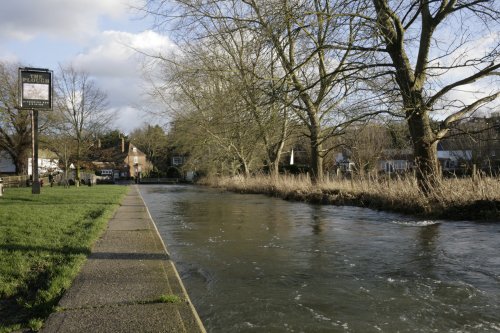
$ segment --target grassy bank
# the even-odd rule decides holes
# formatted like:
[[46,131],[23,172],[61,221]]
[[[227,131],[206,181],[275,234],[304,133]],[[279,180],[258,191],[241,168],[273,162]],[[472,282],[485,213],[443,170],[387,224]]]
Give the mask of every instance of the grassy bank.
[[207,185],[243,193],[257,193],[266,194],[286,199],[321,204],[352,205],[416,215],[424,217],[444,219],[488,220],[495,221],[500,220],[500,179],[484,177],[473,180],[469,178],[461,179],[443,179],[439,187],[433,195],[429,197],[422,195],[417,186],[415,179],[411,177],[403,179],[380,179],[376,180],[362,179],[355,180],[345,179],[327,180],[314,187],[306,176],[281,175],[276,179],[266,176],[259,176],[247,178],[241,177],[216,177],[203,179],[201,183]]
[[42,321],[53,311],[64,290],[68,288],[90,251],[92,245],[101,233],[128,188],[122,186],[103,185],[91,187],[70,188],[56,187],[43,187],[41,195],[33,195],[30,188],[8,188],[0,199],[0,332],[8,332],[16,329],[28,327],[35,329],[41,326]]

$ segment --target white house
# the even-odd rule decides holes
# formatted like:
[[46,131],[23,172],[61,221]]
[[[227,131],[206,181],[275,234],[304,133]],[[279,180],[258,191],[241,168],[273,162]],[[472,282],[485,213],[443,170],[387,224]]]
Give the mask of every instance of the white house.
[[460,161],[472,161],[472,150],[438,150],[437,154],[438,160],[442,163],[443,170],[451,169],[455,169],[459,167]]
[[[39,158],[38,161],[38,169],[39,175],[44,175],[50,173],[61,173],[64,171],[63,170],[59,168],[59,164],[58,160],[43,158]],[[28,175],[32,175],[32,158],[28,158]]]
[[413,155],[411,149],[386,149],[382,151],[382,155],[378,163],[378,170],[382,172],[389,173],[404,173],[410,170],[413,166]]
[[413,165],[411,161],[404,159],[391,159],[389,160],[383,160],[379,161],[379,171],[383,171],[386,173],[390,173],[394,172],[401,173],[405,172],[411,169],[412,165]]
[[465,149],[460,149],[461,147],[453,142],[442,141],[438,145],[437,157],[441,165],[443,170],[454,170],[459,168],[461,162],[469,162],[472,160],[473,152],[469,147],[462,147]]
[[[39,175],[45,175],[49,173],[62,173],[63,171],[59,166],[59,158],[53,153],[47,150],[39,150],[38,169]],[[28,175],[32,175],[32,159],[31,156],[28,160]]]

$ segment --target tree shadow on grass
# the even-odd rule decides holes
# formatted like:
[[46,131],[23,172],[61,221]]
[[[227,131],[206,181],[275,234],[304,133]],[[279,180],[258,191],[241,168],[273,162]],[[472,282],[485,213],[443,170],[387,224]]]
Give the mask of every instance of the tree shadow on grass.
[[85,247],[70,247],[68,246],[59,248],[47,246],[12,244],[1,244],[0,251],[17,252],[22,252],[28,254],[39,255],[43,253],[49,253],[55,255],[53,261],[49,261],[47,265],[42,265],[42,267],[32,267],[30,276],[14,294],[8,296],[0,295],[0,330],[8,328],[15,328],[16,326],[27,327],[31,319],[38,318],[45,320],[53,311],[63,294],[63,290],[58,294],[51,295],[47,292],[50,288],[52,282],[56,277],[54,272],[54,268],[62,264],[70,266],[75,264],[78,257],[82,255],[88,257],[90,253],[89,249]]
[[45,252],[61,254],[74,255],[78,255],[82,254],[86,256],[89,256],[91,252],[89,248],[83,246],[79,247],[71,246],[55,247],[36,245],[14,244],[0,244],[0,250],[8,251],[31,252],[39,253],[40,252]]

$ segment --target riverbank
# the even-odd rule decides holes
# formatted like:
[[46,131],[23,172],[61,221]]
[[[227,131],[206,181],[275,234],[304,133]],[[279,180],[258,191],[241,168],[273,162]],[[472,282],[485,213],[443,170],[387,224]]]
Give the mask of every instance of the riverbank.
[[392,179],[342,179],[326,180],[315,187],[306,176],[281,175],[275,179],[264,175],[246,178],[241,176],[231,177],[211,177],[200,180],[199,184],[241,193],[255,193],[268,195],[294,201],[308,202],[315,204],[350,205],[414,215],[425,218],[443,219],[500,221],[500,179],[496,178],[483,177],[458,179],[443,179],[439,187],[432,196],[426,197],[419,190],[413,177]]
[[43,187],[41,195],[33,195],[30,188],[8,188],[0,199],[0,333],[9,332],[14,330],[27,329],[38,330],[45,319],[55,308],[64,291],[68,288],[90,252],[91,246],[101,234],[127,190],[126,186],[101,185],[90,187]]

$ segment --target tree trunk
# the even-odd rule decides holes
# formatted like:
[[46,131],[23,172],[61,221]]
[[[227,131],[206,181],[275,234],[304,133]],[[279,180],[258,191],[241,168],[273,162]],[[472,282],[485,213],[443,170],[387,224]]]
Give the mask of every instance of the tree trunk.
[[313,184],[319,184],[323,179],[323,158],[321,154],[322,152],[322,145],[323,144],[319,143],[317,135],[311,135],[311,180]]
[[408,119],[408,124],[411,138],[413,144],[417,182],[419,187],[425,195],[429,195],[435,187],[439,185],[440,176],[437,155],[437,146],[438,142],[431,128],[428,112],[424,110],[420,110],[412,113]]
[[16,156],[11,156],[15,165],[16,170],[15,171],[16,175],[26,175],[28,172],[27,165],[28,157],[29,155],[28,150],[24,150],[23,152]]
[[322,150],[321,135],[322,131],[320,122],[318,118],[318,108],[316,104],[315,106],[307,95],[303,99],[304,103],[307,107],[307,111],[310,123],[309,128],[310,134],[311,156],[311,180],[313,184],[319,184],[323,179],[323,161]]
[[276,161],[269,166],[270,170],[271,177],[276,180],[279,174],[279,165],[278,161]]
[[76,166],[75,177],[75,186],[78,187],[79,187],[80,183],[80,161],[81,147],[81,143],[79,140],[77,143]]
[[268,165],[270,174],[273,179],[276,179],[279,174],[279,164],[284,145],[285,142],[284,135],[283,136],[277,146],[277,147],[268,148],[267,151]]
[[241,159],[241,166],[243,167],[244,177],[247,178],[250,176],[250,172],[248,164],[244,159]]
[[414,143],[416,171],[417,182],[420,189],[427,195],[431,193],[433,189],[437,187],[441,178],[437,156],[437,142],[430,143],[426,142]]

